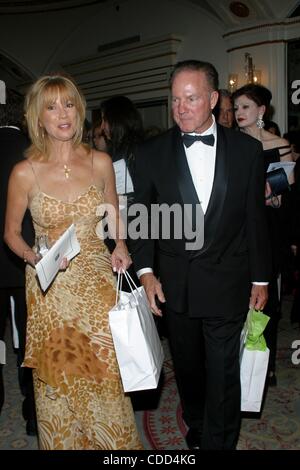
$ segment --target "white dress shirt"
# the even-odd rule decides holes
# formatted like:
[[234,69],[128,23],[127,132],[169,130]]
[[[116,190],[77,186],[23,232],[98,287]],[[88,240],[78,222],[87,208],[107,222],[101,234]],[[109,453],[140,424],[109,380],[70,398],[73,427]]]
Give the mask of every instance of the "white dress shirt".
[[[200,141],[196,141],[189,147],[184,146],[188,164],[196,192],[203,211],[205,213],[207,209],[212,189],[214,176],[216,155],[216,144],[217,138],[215,118],[212,114],[213,123],[206,131],[200,134],[192,133],[188,133],[191,135],[202,135],[213,134],[215,138],[214,146],[210,146]],[[140,269],[137,273],[138,279],[143,274],[150,273],[154,271],[149,267]]]
[[[204,135],[213,134],[215,139],[214,145],[212,146],[205,144],[201,141],[194,142],[191,146],[187,147],[184,146],[188,164],[194,185],[196,192],[204,214],[206,213],[212,190],[215,170],[216,152],[217,136],[215,119],[213,115],[213,124],[204,132],[200,135]],[[199,135],[195,133],[190,133],[190,135]]]

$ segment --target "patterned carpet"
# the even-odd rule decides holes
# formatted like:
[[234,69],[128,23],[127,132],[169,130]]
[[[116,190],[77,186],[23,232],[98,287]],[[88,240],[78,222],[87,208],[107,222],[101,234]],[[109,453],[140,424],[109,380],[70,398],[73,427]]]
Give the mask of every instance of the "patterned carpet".
[[[269,387],[266,391],[263,409],[261,414],[253,413],[244,416],[238,446],[238,450],[273,450],[277,449],[300,450],[300,365],[293,365],[291,359],[293,351],[291,347],[293,341],[300,340],[300,329],[290,325],[288,315],[291,305],[291,298],[286,298],[284,304],[284,314],[280,322],[277,373],[278,387]],[[184,438],[186,428],[181,416],[181,412],[172,365],[167,346],[167,340],[163,340],[166,356],[162,384],[158,390],[143,392],[139,392],[133,396],[133,401],[136,412],[136,418],[145,449],[168,450],[185,450],[186,446]],[[38,449],[37,439],[26,435],[24,421],[21,413],[22,397],[19,390],[17,380],[16,358],[11,348],[8,352],[8,362],[4,369],[4,375],[6,396],[0,419],[0,450],[34,450]]]
[[[238,446],[238,450],[300,450],[300,365],[292,365],[291,356],[294,351],[291,347],[293,341],[300,340],[300,328],[291,325],[289,320],[292,298],[286,297],[283,306],[283,313],[279,326],[277,362],[277,376],[278,386],[266,388],[262,413],[244,413]],[[166,450],[183,450],[187,449],[184,438],[186,427],[181,417],[181,409],[172,367],[172,363],[168,353],[167,347],[165,347],[166,355],[164,366],[164,381],[157,409],[136,412],[137,423],[142,432],[143,443],[146,449]]]

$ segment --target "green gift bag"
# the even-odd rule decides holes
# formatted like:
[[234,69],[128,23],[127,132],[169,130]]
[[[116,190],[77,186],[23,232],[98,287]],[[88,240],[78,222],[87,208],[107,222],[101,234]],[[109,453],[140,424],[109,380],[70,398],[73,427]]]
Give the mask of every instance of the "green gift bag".
[[241,397],[241,411],[260,412],[268,365],[269,357],[269,353],[263,333],[270,317],[260,312],[250,308],[241,334],[240,365]]

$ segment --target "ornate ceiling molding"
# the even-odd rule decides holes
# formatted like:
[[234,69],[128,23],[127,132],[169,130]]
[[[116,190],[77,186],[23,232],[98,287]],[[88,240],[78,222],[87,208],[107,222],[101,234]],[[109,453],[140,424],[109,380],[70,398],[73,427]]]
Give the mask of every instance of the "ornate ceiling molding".
[[167,99],[169,94],[169,80],[171,71],[177,60],[177,55],[184,39],[177,35],[169,34],[160,37],[138,42],[124,46],[116,47],[98,53],[92,56],[62,64],[62,68],[72,76],[80,86],[85,95],[89,109],[97,109],[101,100],[116,94],[123,94],[129,97],[134,101],[163,98]]

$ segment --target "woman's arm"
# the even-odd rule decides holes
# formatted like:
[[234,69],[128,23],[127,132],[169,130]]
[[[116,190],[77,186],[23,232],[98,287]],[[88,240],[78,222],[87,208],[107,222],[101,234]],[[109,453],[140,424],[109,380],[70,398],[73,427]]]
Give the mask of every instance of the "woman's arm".
[[28,206],[28,197],[32,184],[32,182],[27,170],[28,162],[25,161],[17,164],[13,169],[9,179],[7,201],[4,236],[4,240],[12,251],[18,256],[33,266],[35,265],[39,258],[37,255],[25,241],[22,236],[22,223],[25,212]]
[[[276,138],[276,147],[286,147],[284,148],[280,148],[279,150],[280,158],[280,162],[293,162],[292,154],[292,150],[289,143],[286,139],[280,138]],[[276,198],[274,198],[266,199],[266,205],[272,205],[272,207],[277,207],[277,208],[281,206],[282,198],[281,196],[276,196]],[[265,197],[267,198],[271,193],[272,191],[267,181],[265,191]],[[288,180],[289,184],[293,184],[294,182],[294,172],[291,172],[290,176],[289,174]]]
[[100,174],[104,185],[104,199],[107,215],[108,229],[110,234],[116,242],[116,247],[112,254],[112,266],[115,272],[121,269],[126,270],[132,263],[131,259],[129,255],[125,241],[126,237],[124,225],[120,216],[118,196],[116,192],[115,174],[111,158],[106,153],[96,154],[95,163],[95,168],[98,168],[100,178]]
[[[284,148],[279,150],[280,156],[280,161],[282,162],[286,161],[289,162],[293,162],[292,154],[292,150],[291,147],[287,148]],[[290,146],[290,145],[288,141],[286,139],[280,138],[280,146]],[[289,184],[293,184],[295,182],[294,177],[294,172],[292,172],[288,178]]]

